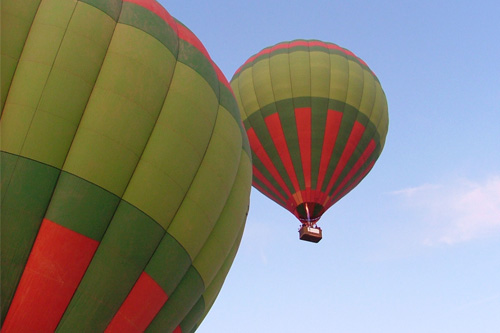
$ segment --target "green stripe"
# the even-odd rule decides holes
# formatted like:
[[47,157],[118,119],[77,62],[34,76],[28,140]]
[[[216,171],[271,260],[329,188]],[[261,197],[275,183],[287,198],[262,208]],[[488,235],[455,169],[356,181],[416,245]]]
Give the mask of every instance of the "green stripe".
[[83,278],[59,324],[58,330],[70,331],[77,327],[81,331],[95,332],[104,330],[112,319],[139,277],[158,245],[165,232],[161,227],[150,218],[126,202],[122,201],[119,206]]
[[198,301],[205,288],[201,277],[194,267],[191,266],[174,292],[148,327],[146,332],[172,332],[180,323],[182,319],[188,314]]
[[204,299],[201,297],[198,301],[184,318],[180,324],[181,332],[191,332],[192,330],[198,322],[200,318],[201,318],[205,311],[205,306]]
[[80,0],[78,1],[83,2],[95,7],[102,11],[108,15],[115,21],[117,21],[121,10],[123,1],[121,0],[109,0],[105,1],[99,0]]
[[[350,60],[356,62],[365,69],[369,71],[375,80],[378,81],[378,79],[373,73],[368,66],[359,61],[359,58],[347,54],[340,50],[336,49],[329,49],[325,47],[321,46],[292,46],[294,47],[277,49],[270,53],[262,54],[256,57],[253,62],[249,63],[242,67],[240,71],[233,76],[231,82],[237,79],[242,72],[248,68],[254,66],[258,62],[264,59],[278,55],[282,54],[286,54],[296,52],[322,52],[330,54],[334,54],[346,57]],[[287,44],[291,42],[284,42],[276,45]],[[267,48],[258,53],[260,53],[268,49]],[[325,43],[328,44],[333,44],[331,43]]]
[[125,24],[135,27],[154,37],[170,50],[170,51],[176,58],[179,51],[179,40],[176,32],[164,19],[147,9],[141,6],[131,2],[123,2],[123,8],[120,15],[119,22]]
[[63,171],[60,176],[45,217],[50,220],[69,229],[84,235],[97,241],[101,240],[119,204],[120,198],[113,194],[85,180]]
[[1,152],[1,185],[2,189],[1,220],[1,270],[2,274],[1,297],[2,321],[4,320],[33,244],[51,197],[60,170],[44,164],[22,157],[3,152]]
[[[312,138],[313,147],[312,152],[312,164],[313,184],[316,185],[319,168],[319,163],[321,156],[324,132],[324,128],[326,121],[325,105],[328,105],[327,109],[339,111],[344,114],[337,139],[329,166],[326,175],[325,180],[329,179],[333,173],[355,121],[358,121],[370,131],[374,131],[373,137],[377,143],[381,140],[374,124],[362,113],[353,107],[337,100],[332,100],[316,97],[301,97],[290,100],[279,101],[264,107],[258,112],[253,113],[250,117],[244,120],[244,125],[247,130],[253,128],[263,144],[267,143],[264,147],[269,156],[273,159],[274,164],[284,179],[291,192],[294,192],[289,179],[276,149],[268,132],[265,124],[262,119],[269,116],[277,109],[284,110],[280,115],[282,122],[289,123],[288,128],[289,132],[295,131],[295,136],[288,132],[287,142],[291,155],[295,155],[294,167],[302,173],[299,148],[296,133],[296,126],[294,114],[292,107],[299,108],[313,105],[312,128],[314,134]],[[277,183],[273,179],[255,155],[253,155],[253,163],[271,182],[277,188],[279,188]],[[369,143],[368,136],[362,140],[365,145]],[[325,181],[321,191],[325,191],[328,182]],[[306,189],[302,179],[301,189]]]
[[312,98],[311,101],[311,188],[317,188],[317,184],[322,153],[322,148],[324,140],[326,120],[327,120],[328,108],[329,101],[325,99]]
[[168,233],[166,233],[160,243],[157,249],[145,269],[145,272],[149,274],[162,288],[169,298],[182,279],[191,265],[191,260],[186,250]]

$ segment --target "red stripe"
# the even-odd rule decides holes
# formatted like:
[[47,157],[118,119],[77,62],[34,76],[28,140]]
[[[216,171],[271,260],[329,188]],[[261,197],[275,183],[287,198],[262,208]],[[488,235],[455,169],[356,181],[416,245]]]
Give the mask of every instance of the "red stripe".
[[331,197],[329,201],[328,205],[325,205],[325,210],[330,207],[337,202],[348,193],[361,182],[361,181],[368,173],[373,167],[375,163],[375,160],[370,163],[370,164],[356,179],[354,182],[341,193],[335,197]]
[[278,50],[286,49],[290,49],[294,47],[302,46],[311,47],[318,46],[323,47],[326,49],[332,49],[340,51],[349,56],[356,58],[359,62],[368,67],[366,63],[352,52],[333,43],[328,43],[320,41],[313,40],[309,41],[302,40],[298,40],[287,43],[281,43],[274,46],[266,48],[261,51],[248,59],[235,73],[235,75],[239,73],[242,69],[255,60],[260,57],[267,54],[271,54]]
[[159,16],[161,18],[168,24],[172,27],[174,31],[178,30],[176,29],[177,25],[175,21],[165,8],[155,0],[124,0],[125,2],[129,2],[134,3],[145,8]]
[[143,272],[111,322],[106,329],[106,332],[144,332],[148,326],[168,299],[167,295],[164,291],[147,273]]
[[351,169],[345,178],[339,185],[331,196],[335,197],[340,190],[346,185],[359,170],[362,166],[368,159],[374,151],[376,147],[375,141],[372,139],[369,144],[365,149],[364,151],[355,164]]
[[302,164],[306,190],[311,188],[311,122],[311,108],[296,108],[295,111],[295,115],[297,127],[297,131]]
[[332,153],[336,142],[342,119],[343,113],[339,111],[332,110],[328,110],[322,148],[322,150],[319,170],[318,173],[318,179],[316,189],[321,190],[329,163],[331,159]]
[[287,195],[291,198],[291,194],[283,179],[275,167],[262,145],[255,132],[253,128],[247,129],[247,133],[251,148],[256,157],[262,162],[264,166],[269,172],[274,179]]
[[3,327],[2,332],[17,331],[54,331],[82,278],[98,246],[99,242],[57,224],[47,219],[44,219],[30,255]]
[[354,152],[357,147],[360,140],[364,132],[365,128],[362,124],[356,121],[353,127],[345,147],[339,160],[337,164],[333,174],[330,180],[327,188],[326,193],[330,193],[341,172],[342,172],[350,158]]
[[275,147],[289,177],[295,190],[295,192],[299,192],[300,190],[295,170],[291,159],[286,140],[278,113],[273,113],[275,114],[270,115],[265,118],[265,122]]
[[[272,199],[277,202],[281,202],[285,204],[287,200],[282,195],[272,184],[254,165],[253,168],[253,176],[262,182],[269,190],[273,192],[273,194],[272,194],[267,191],[261,188],[261,192],[265,192],[266,195]],[[258,186],[254,181],[253,186],[258,187]]]
[[182,333],[182,328],[181,330],[180,326],[176,327],[176,329],[172,332],[175,333]]

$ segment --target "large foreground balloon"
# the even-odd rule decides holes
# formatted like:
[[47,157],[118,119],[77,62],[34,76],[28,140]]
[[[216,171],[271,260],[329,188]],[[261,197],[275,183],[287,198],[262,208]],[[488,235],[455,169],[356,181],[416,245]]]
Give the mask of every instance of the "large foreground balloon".
[[372,168],[383,148],[388,128],[388,113],[386,97],[377,78],[364,62],[349,51],[334,44],[313,40],[297,40],[278,44],[263,50],[249,59],[233,76],[231,84],[239,105],[252,150],[253,160],[253,185],[268,197],[292,213],[306,225],[314,225],[324,212],[357,185]]
[[136,331],[190,332],[197,327],[216,298],[236,253],[245,223],[251,184],[251,165],[250,154],[237,106],[228,83],[195,36],[153,0],[3,0],[2,4],[1,61],[2,108],[1,123],[1,274],[2,332],[20,331],[24,332],[63,331],[73,332]]

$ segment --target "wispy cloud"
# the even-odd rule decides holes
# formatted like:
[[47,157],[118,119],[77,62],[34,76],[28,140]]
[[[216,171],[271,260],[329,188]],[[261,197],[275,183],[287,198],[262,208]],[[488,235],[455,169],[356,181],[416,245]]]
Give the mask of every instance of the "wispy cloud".
[[425,184],[417,187],[407,188],[392,193],[405,201],[405,206],[409,211],[408,213],[418,216],[428,229],[424,242],[428,245],[443,244],[453,244],[490,236],[500,234],[500,176],[494,176],[480,182],[463,179],[459,179],[438,184]]

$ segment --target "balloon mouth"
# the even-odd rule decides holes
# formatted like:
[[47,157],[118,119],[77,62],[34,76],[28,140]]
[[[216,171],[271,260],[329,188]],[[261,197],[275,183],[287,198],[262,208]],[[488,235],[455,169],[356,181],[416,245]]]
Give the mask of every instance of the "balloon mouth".
[[301,222],[306,223],[315,222],[319,220],[322,215],[324,211],[324,207],[321,205],[317,203],[311,202],[306,202],[301,204],[296,207],[296,215]]

